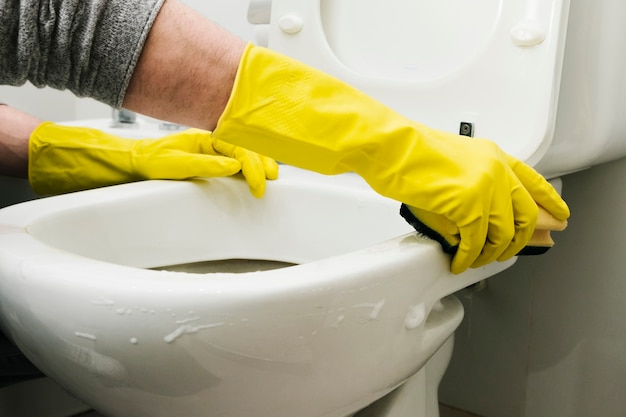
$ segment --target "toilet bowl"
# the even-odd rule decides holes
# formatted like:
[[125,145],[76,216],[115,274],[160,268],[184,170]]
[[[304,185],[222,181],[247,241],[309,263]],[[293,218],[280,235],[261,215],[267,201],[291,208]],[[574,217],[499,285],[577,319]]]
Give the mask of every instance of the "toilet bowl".
[[[445,369],[452,335],[463,315],[461,304],[450,294],[510,266],[511,262],[497,263],[456,276],[449,273],[449,259],[434,243],[415,234],[398,214],[398,203],[377,195],[353,173],[329,177],[282,165],[280,178],[271,183],[263,200],[252,197],[244,180],[236,177],[179,182],[151,181],[109,187],[32,201],[0,210],[0,312],[2,328],[35,365],[74,395],[106,416],[132,417],[137,416],[346,416],[354,414],[412,378],[425,388],[422,369]],[[443,346],[448,346],[426,367],[430,358]],[[427,415],[423,409],[410,415]]]

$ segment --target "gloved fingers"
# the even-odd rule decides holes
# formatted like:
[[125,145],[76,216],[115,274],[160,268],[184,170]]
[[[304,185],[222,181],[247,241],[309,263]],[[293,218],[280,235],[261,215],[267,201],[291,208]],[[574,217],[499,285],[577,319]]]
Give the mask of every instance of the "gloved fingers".
[[236,146],[214,138],[213,143],[214,149],[218,152],[236,159],[241,163],[242,169],[242,173],[249,185],[251,193],[257,198],[261,198],[264,194],[266,186],[266,179],[276,179],[278,176],[278,164],[272,159],[241,147]]
[[451,269],[454,274],[460,274],[471,266],[479,256],[482,250],[488,234],[488,216],[482,216],[475,219],[469,223],[464,225],[459,225],[460,240],[457,251],[452,260]]
[[497,259],[499,261],[504,261],[518,254],[528,243],[534,233],[539,211],[538,206],[524,187],[519,186],[514,188],[511,194],[513,204],[512,207],[514,219],[515,230],[515,234],[509,246],[500,255]]
[[241,170],[241,163],[235,159],[218,155],[194,155],[194,157],[189,160],[190,172],[195,177],[223,177],[235,175],[237,173]]
[[566,220],[570,215],[570,210],[565,202],[551,184],[541,175],[528,165],[507,154],[507,161],[509,165],[533,199],[538,204],[545,209],[557,219],[562,220]]
[[207,155],[182,152],[170,152],[153,155],[146,162],[140,172],[145,179],[165,179],[180,180],[198,177],[222,177],[234,175],[241,170],[241,163],[235,159],[219,155]]
[[[239,147],[215,138],[211,138],[209,143],[212,149],[216,152],[220,154],[234,158],[236,152]],[[240,148],[243,149],[245,148]]]
[[477,268],[488,264],[494,261],[515,242],[516,230],[516,225],[514,221],[512,202],[509,198],[495,198],[491,203],[491,211],[488,216],[488,226],[486,238],[484,244],[480,253],[470,266],[472,268]]
[[[152,153],[162,155],[160,162],[158,157],[153,157],[151,163],[151,178],[155,178],[155,171],[158,178],[179,179],[201,177],[229,176],[241,171],[249,185],[251,193],[256,197],[263,197],[265,190],[266,178],[273,179],[277,177],[278,168],[274,160],[237,146],[212,138],[210,132],[198,129],[188,129],[182,132],[166,136],[151,143],[152,150],[159,149],[158,153]],[[181,153],[175,158],[180,158],[179,166],[175,171],[171,167],[175,160],[174,154]]]
[[266,182],[266,177],[264,165],[260,155],[242,148],[217,139],[212,139],[212,145],[216,151],[222,154],[238,160],[241,165],[241,171],[249,186],[251,192],[255,197],[260,198],[264,195]]
[[180,132],[164,136],[158,139],[153,140],[153,146],[163,150],[177,150],[191,153],[195,153],[209,155],[222,155],[218,151],[214,149],[211,143],[211,132],[199,129],[191,128]]
[[238,158],[241,162],[241,171],[249,186],[251,194],[260,199],[264,194],[266,186],[266,174],[261,155],[247,151],[245,157],[241,156]]
[[279,168],[278,163],[274,159],[261,155],[261,160],[263,164],[265,175],[268,180],[274,180],[278,178]]
[[243,164],[245,159],[249,159],[255,163],[258,163],[265,173],[265,179],[275,180],[278,176],[278,165],[275,160],[242,147],[236,146],[226,142],[214,138],[212,145],[216,152],[239,160]]
[[451,267],[453,273],[458,274],[470,267],[475,268],[488,264],[496,260],[503,261],[513,257],[524,248],[532,236],[537,221],[538,213],[537,205],[529,193],[516,179],[511,178],[514,183],[509,192],[493,196],[481,203],[490,210],[484,215],[464,225],[458,223],[461,239],[458,250],[453,259]]

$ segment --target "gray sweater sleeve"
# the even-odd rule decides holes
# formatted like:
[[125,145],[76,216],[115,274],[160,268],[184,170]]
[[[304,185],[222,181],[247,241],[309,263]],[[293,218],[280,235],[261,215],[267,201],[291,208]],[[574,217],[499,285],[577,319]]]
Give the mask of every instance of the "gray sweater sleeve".
[[153,22],[164,0],[0,0],[0,84],[21,85],[28,81],[38,87],[48,86],[61,90],[68,89],[78,96],[90,97],[115,107],[120,107],[134,69]]

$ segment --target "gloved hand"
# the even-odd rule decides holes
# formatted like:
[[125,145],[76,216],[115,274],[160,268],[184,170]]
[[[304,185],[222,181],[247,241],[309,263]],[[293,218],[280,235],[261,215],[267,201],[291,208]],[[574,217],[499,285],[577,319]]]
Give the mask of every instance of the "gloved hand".
[[[413,207],[402,204],[400,211],[401,216],[410,224],[415,228],[417,232],[439,242],[445,252],[451,254],[455,254],[457,250],[460,239],[459,231],[455,224],[444,216]],[[516,255],[539,255],[548,251],[554,244],[551,234],[552,231],[563,231],[567,226],[567,221],[555,219],[552,215],[539,206],[538,219],[532,236],[526,246]]]
[[148,179],[187,179],[197,177],[217,177],[233,175],[241,171],[248,183],[252,194],[257,197],[263,196],[267,179],[276,179],[278,175],[278,166],[274,160],[239,147],[215,139],[209,132],[196,129],[190,129],[157,139],[143,139],[139,140],[122,138],[94,129],[58,125],[50,122],[45,122],[38,126],[31,135],[29,145],[29,180],[34,191],[40,194],[57,194]]
[[380,194],[415,207],[445,216],[458,226],[461,239],[451,267],[454,273],[512,257],[524,247],[532,235],[538,215],[537,203],[558,219],[566,219],[569,215],[568,207],[551,185],[530,167],[504,153],[496,144],[487,140],[462,137],[426,127],[402,116],[343,82],[299,62],[264,48],[249,46],[243,55],[229,102],[214,131],[214,137],[251,149],[286,163],[325,174],[334,174],[353,171],[361,176]]

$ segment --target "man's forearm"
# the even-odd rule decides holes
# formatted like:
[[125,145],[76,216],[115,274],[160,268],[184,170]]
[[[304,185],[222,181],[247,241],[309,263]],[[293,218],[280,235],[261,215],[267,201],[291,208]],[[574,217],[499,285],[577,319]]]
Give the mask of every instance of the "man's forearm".
[[[176,0],[167,0],[159,12],[144,46],[123,101],[124,107],[154,117],[186,125],[212,130],[223,111],[230,96],[239,62],[246,43]],[[0,175],[28,177],[28,142],[31,133],[42,121],[7,105],[0,105]]]
[[213,129],[229,98],[240,59],[246,43],[177,0],[96,0],[86,3],[79,0],[64,0],[56,2],[48,1],[25,0],[22,8],[11,2],[3,7],[0,21],[0,84],[20,85],[28,81],[39,87],[48,86],[59,89],[68,89],[80,96],[88,96],[116,107],[122,106],[153,117],[205,129]]
[[12,176],[26,178],[28,175],[28,145],[30,136],[32,132],[42,121],[16,109],[6,105],[0,105],[0,175]]
[[145,44],[127,90],[123,103],[124,107],[157,118],[204,129],[213,130],[229,99],[237,70],[246,42],[233,35],[176,0],[167,0],[159,12]]

